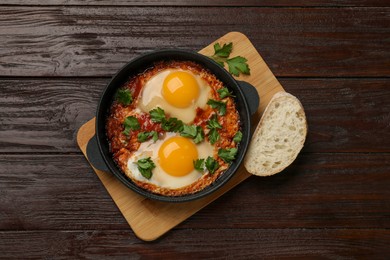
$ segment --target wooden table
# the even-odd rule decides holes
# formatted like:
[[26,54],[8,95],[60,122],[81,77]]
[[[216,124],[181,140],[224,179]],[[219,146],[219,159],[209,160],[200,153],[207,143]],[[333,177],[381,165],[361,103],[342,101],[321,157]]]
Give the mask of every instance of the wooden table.
[[[386,0],[326,1],[263,1],[245,0],[228,2],[199,0],[195,5],[189,1],[170,0],[165,7],[158,0],[136,1],[108,1],[55,0],[43,6],[40,0],[3,0],[0,9],[0,258],[47,258],[134,258],[147,257],[183,258],[200,257],[242,259],[264,257],[307,257],[348,258],[361,257],[390,258],[390,5]],[[81,125],[93,117],[100,93],[111,77],[121,66],[140,53],[162,47],[175,47],[198,50],[230,31],[240,31],[247,35],[287,91],[297,96],[305,107],[309,125],[309,132],[305,147],[293,165],[278,175],[266,178],[250,178],[155,242],[147,243],[138,239],[131,230],[76,145],[76,132]]]

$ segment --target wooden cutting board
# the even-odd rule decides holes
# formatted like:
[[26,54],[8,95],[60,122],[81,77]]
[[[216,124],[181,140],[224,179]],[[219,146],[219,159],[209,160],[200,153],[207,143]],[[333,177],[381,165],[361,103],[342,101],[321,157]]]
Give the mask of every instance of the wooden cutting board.
[[[92,167],[136,235],[139,238],[146,241],[151,241],[156,239],[201,209],[250,176],[242,165],[229,182],[216,192],[210,195],[195,201],[180,203],[171,203],[155,201],[145,198],[133,192],[116,179],[112,174],[102,171]],[[233,42],[233,51],[230,57],[238,56],[239,55],[247,58],[251,71],[251,75],[243,75],[236,78],[248,82],[255,86],[260,96],[260,105],[258,111],[253,117],[253,128],[257,125],[261,115],[271,98],[277,92],[284,91],[282,87],[247,37],[241,33],[237,32],[230,32],[209,45],[199,52],[206,55],[211,55],[214,53],[213,48],[214,43],[219,42],[220,44]],[[86,148],[89,141],[95,133],[95,117],[82,126],[78,131],[77,140],[79,147],[87,158]]]

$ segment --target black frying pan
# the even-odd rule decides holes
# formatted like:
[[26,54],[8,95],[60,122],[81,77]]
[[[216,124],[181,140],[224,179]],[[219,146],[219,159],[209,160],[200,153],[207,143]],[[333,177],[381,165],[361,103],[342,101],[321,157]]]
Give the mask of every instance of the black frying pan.
[[[151,52],[140,56],[134,59],[124,66],[111,80],[103,92],[97,108],[96,121],[96,135],[89,142],[87,148],[87,155],[92,165],[96,168],[107,172],[111,172],[116,178],[129,188],[139,194],[151,199],[168,202],[183,202],[198,199],[207,195],[215,191],[226,183],[238,169],[246,153],[251,137],[251,117],[257,110],[259,103],[259,97],[255,88],[248,83],[241,81],[236,81],[227,71],[214,61],[207,57],[195,52],[175,49],[168,49]],[[117,90],[120,87],[132,76],[137,74],[152,66],[156,62],[165,60],[183,60],[195,62],[210,70],[235,96],[235,100],[240,117],[241,129],[243,136],[238,148],[238,152],[234,161],[226,171],[213,183],[204,189],[196,193],[187,195],[172,197],[152,193],[139,187],[130,180],[116,165],[109,150],[109,144],[106,135],[105,125],[107,116]]]

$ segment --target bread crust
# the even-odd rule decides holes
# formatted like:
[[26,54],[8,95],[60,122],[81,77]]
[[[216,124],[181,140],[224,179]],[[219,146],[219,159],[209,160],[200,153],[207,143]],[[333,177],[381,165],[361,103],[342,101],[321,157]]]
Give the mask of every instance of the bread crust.
[[[270,176],[280,172],[290,165],[294,161],[301,150],[303,148],[307,133],[308,127],[304,109],[300,101],[294,96],[286,92],[282,91],[274,95],[267,106],[253,134],[252,141],[248,149],[247,154],[244,160],[244,165],[248,172],[257,176]],[[279,101],[282,107],[285,102],[292,102],[300,109],[295,109],[291,112],[296,112],[295,122],[299,124],[302,128],[300,128],[298,136],[300,139],[298,143],[294,143],[294,147],[289,147],[292,149],[291,154],[288,159],[282,158],[273,162],[274,163],[279,163],[274,167],[269,168],[263,165],[259,165],[258,162],[263,160],[267,155],[261,150],[266,142],[273,142],[269,140],[264,140],[264,131],[270,131],[266,128],[269,123],[270,117],[279,112],[275,105]],[[289,142],[282,144],[285,145],[289,145]],[[285,116],[281,114],[280,116]]]

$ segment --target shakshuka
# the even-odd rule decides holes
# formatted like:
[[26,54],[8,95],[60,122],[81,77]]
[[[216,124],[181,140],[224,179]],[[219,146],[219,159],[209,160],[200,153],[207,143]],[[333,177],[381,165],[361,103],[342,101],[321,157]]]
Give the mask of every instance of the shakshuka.
[[128,81],[118,88],[106,121],[106,132],[113,158],[124,174],[140,187],[154,193],[169,196],[179,196],[198,192],[211,184],[228,169],[229,165],[235,158],[242,135],[240,128],[240,120],[233,95],[228,88],[209,71],[198,64],[190,61],[163,61],[154,64],[143,72],[130,77]]

